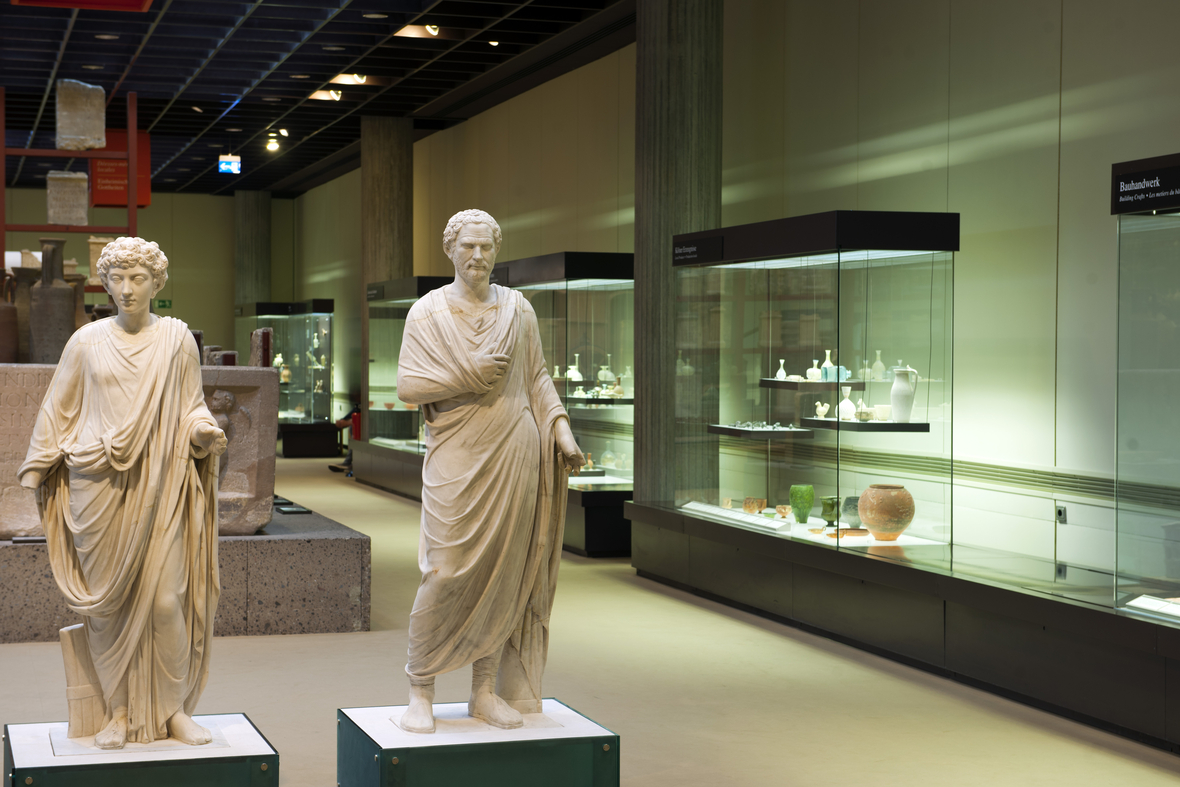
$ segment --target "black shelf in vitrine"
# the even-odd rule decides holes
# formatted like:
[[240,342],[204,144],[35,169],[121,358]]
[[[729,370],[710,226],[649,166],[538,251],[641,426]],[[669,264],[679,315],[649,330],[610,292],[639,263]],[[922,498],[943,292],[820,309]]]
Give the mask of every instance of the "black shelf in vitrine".
[[707,429],[708,433],[754,440],[773,440],[810,439],[815,435],[810,429],[792,428],[784,428],[774,429],[770,428],[752,429],[716,424],[708,424]]
[[794,390],[806,392],[836,391],[843,387],[849,387],[854,391],[863,391],[867,388],[865,381],[856,381],[850,380],[842,382],[804,381],[779,380],[775,378],[760,378],[759,386],[764,388]]
[[508,261],[495,266],[493,282],[506,286],[517,287],[552,282],[586,279],[632,279],[634,259],[633,253],[615,252],[570,252],[566,251]]
[[931,425],[927,422],[900,423],[894,422],[872,421],[863,422],[857,421],[842,421],[838,419],[828,418],[805,417],[800,420],[803,425],[812,429],[838,430],[864,432],[928,433]]
[[634,398],[624,398],[590,397],[580,397],[569,395],[559,397],[566,406],[630,406],[635,404]]

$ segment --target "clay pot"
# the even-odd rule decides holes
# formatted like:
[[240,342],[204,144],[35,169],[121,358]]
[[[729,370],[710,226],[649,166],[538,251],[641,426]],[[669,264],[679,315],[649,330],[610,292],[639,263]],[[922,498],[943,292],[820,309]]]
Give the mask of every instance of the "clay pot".
[[385,402],[384,404],[384,408],[388,410],[392,410],[395,406],[395,402]]
[[911,523],[915,514],[915,504],[912,496],[902,485],[884,484],[873,484],[861,495],[858,506],[858,511],[861,521],[877,541],[895,541]]
[[60,360],[62,351],[75,330],[75,291],[62,277],[62,250],[65,240],[52,238],[42,238],[42,279],[30,289],[30,359],[32,363],[55,364]]
[[18,359],[19,339],[19,332],[16,306],[9,301],[9,292],[15,290],[15,280],[9,279],[4,269],[0,268],[0,363],[16,363]]

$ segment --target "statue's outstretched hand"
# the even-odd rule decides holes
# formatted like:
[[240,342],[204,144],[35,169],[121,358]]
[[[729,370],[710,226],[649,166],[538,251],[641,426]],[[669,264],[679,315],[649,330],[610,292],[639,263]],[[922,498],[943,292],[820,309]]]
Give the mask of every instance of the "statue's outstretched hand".
[[485,354],[477,359],[477,366],[481,377],[490,385],[495,385],[506,373],[510,358],[508,354]]
[[193,432],[193,443],[215,456],[221,456],[226,450],[228,446],[228,440],[223,430],[205,423],[200,423]]
[[571,475],[578,475],[582,467],[586,462],[584,455],[580,450],[572,434],[568,421],[562,418],[557,421],[555,428],[555,434],[558,447],[562,454],[562,461],[565,468]]

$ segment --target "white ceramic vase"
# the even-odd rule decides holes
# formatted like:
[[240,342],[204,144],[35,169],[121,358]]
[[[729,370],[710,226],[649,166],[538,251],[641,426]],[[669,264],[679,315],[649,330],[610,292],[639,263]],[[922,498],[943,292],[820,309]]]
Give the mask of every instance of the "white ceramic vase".
[[826,356],[825,360],[821,367],[822,368],[826,368],[834,366],[831,360],[831,350],[825,350]]
[[912,369],[900,367],[894,370],[894,381],[891,390],[891,412],[892,420],[896,423],[909,423],[912,412],[917,381],[917,372]]
[[841,386],[841,390],[843,398],[838,407],[838,419],[844,421],[852,421],[855,417],[856,407],[850,400],[851,386]]
[[818,360],[813,360],[813,368],[806,370],[806,379],[809,381],[818,381],[821,379],[822,373],[818,366]]
[[884,380],[885,367],[881,359],[881,350],[876,350],[876,360],[872,367],[872,379],[876,381],[880,381]]
[[568,380],[575,382],[580,382],[584,379],[578,368],[580,361],[580,354],[575,353],[575,363],[568,368],[566,376]]
[[787,376],[784,366],[785,362],[785,359],[779,359],[780,366],[777,372],[776,371],[775,379],[780,380],[785,380]]

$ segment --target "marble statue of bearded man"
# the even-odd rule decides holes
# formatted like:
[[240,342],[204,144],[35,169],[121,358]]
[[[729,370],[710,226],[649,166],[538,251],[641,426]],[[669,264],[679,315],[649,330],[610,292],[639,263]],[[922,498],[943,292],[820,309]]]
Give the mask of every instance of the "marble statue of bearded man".
[[204,404],[197,345],[184,322],[151,314],[150,301],[167,280],[167,260],[156,243],[125,236],[105,246],[96,271],[118,306],[118,315],[83,326],[69,340],[42,403],[26,459],[19,471],[22,486],[36,490],[54,576],[71,609],[83,616],[86,643],[100,684],[106,714],[94,745],[107,749],[122,748],[127,741],[145,743],[169,737],[194,745],[209,743],[212,735],[190,718],[207,681],[216,605],[219,596],[217,524],[217,457],[226,450],[226,437]]
[[569,420],[546,369],[535,311],[520,293],[488,282],[502,238],[499,225],[487,212],[469,209],[452,216],[444,233],[444,250],[455,266],[455,281],[425,295],[409,311],[399,361],[397,394],[403,402],[421,405],[426,427],[419,562],[422,577],[410,618],[407,672],[411,684],[409,708],[397,723],[408,732],[434,732],[433,704],[435,676],[473,664],[469,715],[506,729],[523,726],[522,712],[541,711],[541,679],[547,651],[549,618],[560,559],[568,473],[578,471],[585,461],[572,435]]

